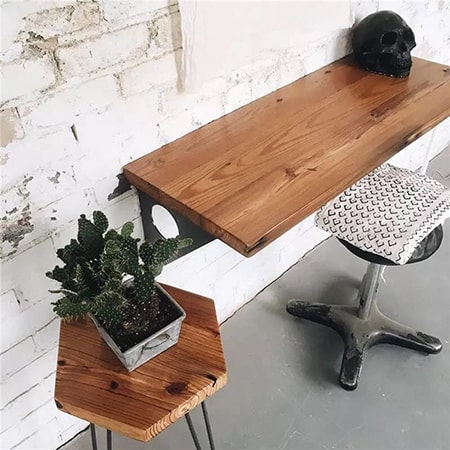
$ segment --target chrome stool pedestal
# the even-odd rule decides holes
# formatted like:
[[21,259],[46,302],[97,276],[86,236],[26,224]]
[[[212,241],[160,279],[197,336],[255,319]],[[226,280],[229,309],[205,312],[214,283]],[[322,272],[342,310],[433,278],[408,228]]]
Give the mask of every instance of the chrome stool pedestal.
[[[347,390],[353,390],[357,387],[365,355],[368,349],[376,344],[385,343],[401,346],[429,354],[435,354],[441,351],[442,345],[439,339],[399,323],[385,316],[379,309],[376,301],[379,282],[384,265],[395,265],[387,260],[372,254],[365,254],[358,249],[354,250],[349,243],[341,242],[354,253],[367,260],[378,261],[382,264],[370,262],[358,293],[358,306],[329,305],[321,303],[313,303],[294,299],[289,301],[287,305],[287,311],[294,316],[310,320],[327,326],[339,333],[343,340],[345,346],[340,373],[339,380],[342,387]],[[442,229],[440,225],[426,237],[408,263],[421,261],[431,256],[439,247],[442,240]]]

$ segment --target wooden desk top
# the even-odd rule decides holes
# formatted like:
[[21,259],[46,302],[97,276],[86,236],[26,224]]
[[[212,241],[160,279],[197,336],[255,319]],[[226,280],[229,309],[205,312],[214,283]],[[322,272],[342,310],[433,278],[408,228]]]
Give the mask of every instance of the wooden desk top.
[[369,73],[355,66],[351,57],[346,57],[229,114],[125,166],[124,174],[131,183],[163,205],[175,210],[246,256],[252,255],[318,209],[348,187],[449,116],[450,106],[450,68],[415,57],[410,77],[399,79]]
[[169,286],[164,286],[186,311],[187,317],[182,324],[179,342],[169,349],[129,374],[103,340],[89,319],[61,323],[58,361],[55,391],[55,399],[58,409],[103,427],[141,441],[148,441],[225,385],[227,380],[225,362],[214,304],[212,300]]

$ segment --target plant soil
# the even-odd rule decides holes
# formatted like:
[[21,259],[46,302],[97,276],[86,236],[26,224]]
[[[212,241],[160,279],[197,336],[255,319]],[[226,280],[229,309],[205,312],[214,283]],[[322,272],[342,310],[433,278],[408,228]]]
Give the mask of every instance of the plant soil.
[[157,288],[156,292],[150,300],[140,305],[131,305],[126,311],[124,319],[119,325],[107,327],[102,322],[101,324],[111,337],[122,352],[124,352],[157,332],[181,316],[181,312],[176,308],[163,292]]

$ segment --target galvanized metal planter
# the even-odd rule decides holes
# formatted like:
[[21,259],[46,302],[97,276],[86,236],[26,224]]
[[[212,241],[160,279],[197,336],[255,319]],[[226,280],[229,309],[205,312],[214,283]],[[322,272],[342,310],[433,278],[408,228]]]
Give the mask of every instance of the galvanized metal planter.
[[134,346],[124,352],[123,353],[110,336],[93,315],[89,315],[102,337],[118,358],[130,373],[138,367],[177,343],[179,337],[182,321],[186,318],[186,313],[176,301],[157,283],[158,290],[172,303],[174,307],[181,314],[178,318],[160,330]]

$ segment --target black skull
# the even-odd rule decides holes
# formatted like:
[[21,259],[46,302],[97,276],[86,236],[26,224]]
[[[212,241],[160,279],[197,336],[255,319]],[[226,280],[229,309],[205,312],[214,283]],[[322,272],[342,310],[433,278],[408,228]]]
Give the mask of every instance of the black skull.
[[391,11],[381,11],[372,14],[363,19],[355,28],[353,34],[352,44],[355,57],[359,64],[366,70],[394,77],[408,77],[412,63],[410,51],[416,46],[415,37],[413,31],[399,15]]

